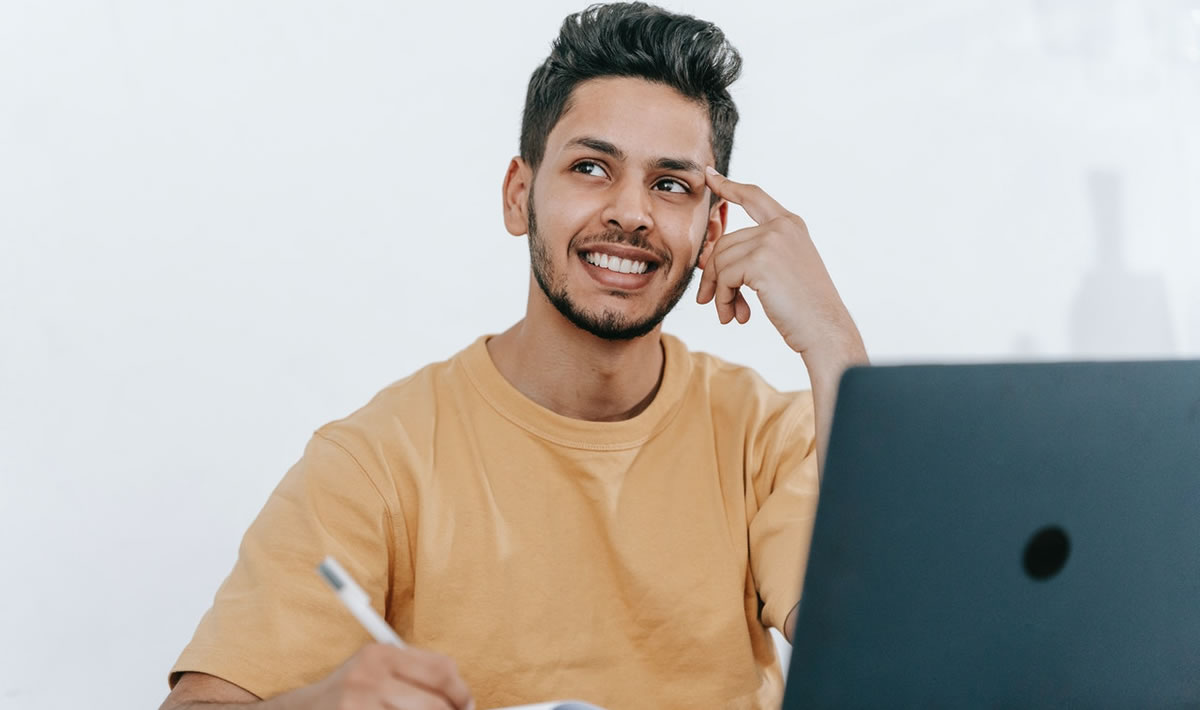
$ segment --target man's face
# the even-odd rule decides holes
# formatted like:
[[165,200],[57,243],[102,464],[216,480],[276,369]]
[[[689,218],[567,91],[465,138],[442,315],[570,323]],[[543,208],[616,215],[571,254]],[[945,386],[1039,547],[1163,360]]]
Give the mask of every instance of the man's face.
[[[543,292],[560,313],[578,327],[604,339],[631,339],[650,333],[681,298],[692,277],[716,208],[710,210],[703,169],[713,163],[707,108],[684,97],[669,87],[633,78],[605,78],[583,82],[573,92],[573,106],[561,118],[548,137],[545,155],[528,198],[528,231],[533,275]],[[723,227],[723,216],[712,228]]]

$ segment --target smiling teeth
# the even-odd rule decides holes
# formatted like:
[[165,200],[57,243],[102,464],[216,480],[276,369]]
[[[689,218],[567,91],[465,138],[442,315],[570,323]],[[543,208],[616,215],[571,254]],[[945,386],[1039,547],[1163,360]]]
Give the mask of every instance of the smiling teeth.
[[587,262],[600,267],[608,269],[615,272],[639,274],[645,273],[648,267],[648,262],[634,261],[610,256],[606,254],[601,254],[590,252],[584,256]]

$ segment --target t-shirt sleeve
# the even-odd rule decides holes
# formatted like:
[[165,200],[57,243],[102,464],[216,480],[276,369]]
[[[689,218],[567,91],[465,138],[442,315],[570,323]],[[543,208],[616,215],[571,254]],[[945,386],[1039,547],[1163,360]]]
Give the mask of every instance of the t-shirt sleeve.
[[243,537],[233,570],[219,587],[214,601],[168,676],[172,688],[184,671],[197,671],[220,677],[266,699],[325,677],[371,639],[318,574],[317,567],[327,554],[334,557],[367,593],[375,609],[385,617],[395,566],[392,515],[380,488],[354,456],[340,444],[317,431],[308,444],[301,459],[287,472]]
[[783,631],[787,615],[799,600],[816,511],[819,489],[815,435],[815,420],[811,392],[795,393],[791,403],[765,424],[756,437],[762,463],[752,478],[752,493],[758,506],[749,522],[750,565],[755,584],[762,604],[761,619],[764,625]]

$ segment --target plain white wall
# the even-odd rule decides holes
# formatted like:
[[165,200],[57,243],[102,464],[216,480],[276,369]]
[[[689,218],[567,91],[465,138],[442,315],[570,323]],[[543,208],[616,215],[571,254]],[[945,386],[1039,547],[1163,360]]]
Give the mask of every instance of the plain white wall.
[[[527,243],[507,235],[500,220],[500,182],[516,141],[526,83],[566,15],[585,3],[454,3],[176,2],[7,0],[0,5],[0,529],[6,572],[0,607],[0,708],[154,708],[166,693],[165,675],[235,558],[239,537],[316,426],[354,410],[385,385],[521,317],[527,285]],[[730,176],[759,184],[805,219],[877,362],[1200,355],[1200,0],[846,0],[838,3],[712,2],[665,3],[719,24],[745,56],[744,78],[732,89],[742,114]],[[686,297],[666,325],[693,346],[755,367],[781,389],[806,387],[804,368],[760,313],[746,327],[726,326]],[[751,224],[735,207],[731,229]]]

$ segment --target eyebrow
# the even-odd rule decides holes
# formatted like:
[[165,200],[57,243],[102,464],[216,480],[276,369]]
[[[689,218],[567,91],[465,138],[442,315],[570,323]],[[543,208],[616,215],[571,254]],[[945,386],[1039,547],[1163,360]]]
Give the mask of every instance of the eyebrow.
[[[568,141],[563,148],[584,147],[609,155],[620,162],[625,162],[627,158],[626,154],[614,144],[605,140],[588,136],[581,136]],[[659,157],[660,158],[647,160],[645,166],[647,170],[669,170],[691,172],[703,174],[703,168],[696,162],[687,158]]]

